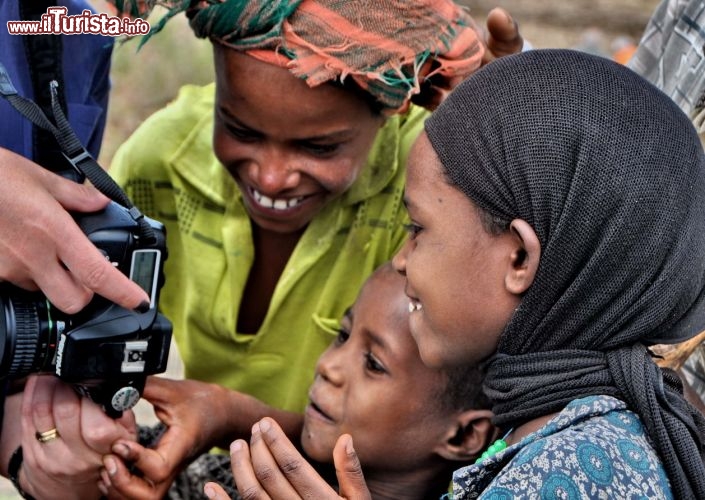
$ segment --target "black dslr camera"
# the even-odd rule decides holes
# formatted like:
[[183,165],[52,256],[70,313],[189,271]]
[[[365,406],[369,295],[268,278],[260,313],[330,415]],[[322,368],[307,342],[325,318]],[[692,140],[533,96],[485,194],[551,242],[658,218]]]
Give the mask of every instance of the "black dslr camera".
[[104,210],[95,213],[75,215],[76,222],[88,237],[113,265],[143,288],[150,297],[151,308],[144,312],[128,310],[97,295],[79,314],[68,315],[55,308],[40,292],[30,292],[6,283],[0,284],[0,378],[17,378],[33,373],[53,373],[102,406],[108,415],[116,418],[139,401],[147,375],[165,372],[172,333],[171,323],[157,311],[159,292],[164,282],[163,265],[167,257],[164,225],[143,216],[119,187],[85,149],[71,127],[61,106],[57,81],[50,81],[49,89],[52,121],[38,104],[19,95],[4,67],[0,62],[0,96],[34,124],[36,132],[51,132],[39,142],[48,160],[43,166],[80,183],[87,177],[94,186],[113,200]]
[[139,237],[138,224],[123,206],[112,201],[102,212],[78,215],[75,221],[112,264],[142,287],[150,296],[151,308],[145,312],[127,310],[97,295],[79,314],[68,315],[53,307],[42,293],[25,290],[3,283],[0,293],[0,377],[19,377],[35,372],[53,373],[102,406],[108,415],[116,418],[136,404],[140,397],[147,375],[165,372],[171,338],[172,324],[157,311],[158,297],[163,281],[163,264],[167,256],[163,224],[144,217],[151,227],[154,237],[150,243]]

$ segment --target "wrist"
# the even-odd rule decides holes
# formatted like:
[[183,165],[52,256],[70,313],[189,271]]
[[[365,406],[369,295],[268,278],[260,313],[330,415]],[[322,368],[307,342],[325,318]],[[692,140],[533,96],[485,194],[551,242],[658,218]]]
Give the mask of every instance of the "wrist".
[[231,442],[236,439],[245,437],[249,438],[251,428],[255,421],[260,409],[259,406],[261,403],[253,397],[238,391],[219,386],[216,388],[220,393],[221,401],[226,402],[219,407],[218,429],[214,429],[212,436],[214,440],[213,444],[227,451]]
[[265,417],[270,417],[277,421],[280,426],[289,439],[293,442],[298,442],[303,426],[303,415],[301,414],[276,408],[269,405],[252,396],[235,392],[235,395],[239,396],[236,402],[237,406],[232,408],[233,414],[238,415],[239,422],[234,427],[240,430],[236,436],[231,432],[229,436],[229,442],[235,439],[249,439],[252,426]]
[[[179,381],[174,381],[176,387],[180,387],[181,397],[186,394],[189,401],[188,407],[177,411],[178,415],[175,420],[181,424],[183,428],[182,434],[189,446],[189,458],[194,458],[214,447],[221,447],[227,451],[232,435],[241,435],[240,426],[244,419],[250,418],[244,415],[249,413],[249,405],[243,401],[244,395],[214,383],[186,379]],[[175,398],[167,403],[181,406],[183,402]],[[207,413],[200,408],[208,408]],[[166,426],[170,427],[170,422],[166,422]]]
[[3,419],[0,443],[0,475],[9,477],[8,465],[13,454],[21,444],[21,420],[22,422],[21,411],[22,393],[12,395],[8,395],[4,401],[4,412],[5,418]]
[[8,472],[8,477],[22,498],[30,500],[34,500],[34,497],[25,491],[22,487],[20,481],[20,472],[23,461],[23,450],[20,445],[13,453],[10,458],[7,470]]
[[257,399],[247,394],[218,385],[214,385],[211,396],[221,403],[215,409],[217,414],[211,414],[210,427],[204,435],[209,442],[206,448],[214,446],[227,451],[231,442],[237,439],[249,439],[253,424],[263,417],[271,413],[271,408]]

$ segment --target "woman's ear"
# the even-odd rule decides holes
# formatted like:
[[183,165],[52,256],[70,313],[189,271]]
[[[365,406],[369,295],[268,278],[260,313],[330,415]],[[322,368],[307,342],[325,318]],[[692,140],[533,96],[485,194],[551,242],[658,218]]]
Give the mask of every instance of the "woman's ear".
[[474,459],[481,454],[496,437],[497,431],[491,420],[493,413],[489,410],[467,410],[460,412],[445,436],[444,441],[436,447],[435,452],[444,459],[451,461],[462,461],[466,462]]
[[505,285],[508,291],[516,295],[521,295],[528,289],[533,282],[538,268],[541,254],[541,246],[538,238],[532,227],[525,221],[521,219],[514,219],[510,224],[509,228],[511,235],[514,239],[515,247],[511,255],[511,267],[505,277]]

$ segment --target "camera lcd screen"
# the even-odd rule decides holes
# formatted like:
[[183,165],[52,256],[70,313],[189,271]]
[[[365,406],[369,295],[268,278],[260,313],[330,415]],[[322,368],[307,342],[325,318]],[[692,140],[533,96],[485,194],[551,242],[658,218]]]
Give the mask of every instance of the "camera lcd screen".
[[149,294],[152,307],[155,306],[156,291],[161,251],[152,249],[143,249],[133,251],[130,279],[137,283],[145,292]]

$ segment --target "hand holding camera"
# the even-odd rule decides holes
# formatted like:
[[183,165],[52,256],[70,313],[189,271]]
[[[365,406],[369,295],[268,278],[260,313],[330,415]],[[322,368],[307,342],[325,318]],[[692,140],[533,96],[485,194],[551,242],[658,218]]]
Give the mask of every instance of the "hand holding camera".
[[122,411],[133,407],[139,399],[147,375],[162,372],[166,369],[172,326],[156,309],[159,289],[163,283],[163,263],[166,257],[165,235],[162,224],[150,219],[149,223],[157,237],[150,243],[140,239],[138,225],[129,215],[126,208],[112,202],[100,212],[76,215],[76,221],[88,237],[114,266],[142,287],[150,297],[152,306],[143,312],[125,309],[97,295],[82,311],[71,316],[57,309],[40,292],[29,292],[8,284],[0,287],[0,337],[3,347],[0,351],[0,376],[18,377],[37,372],[52,372],[104,407],[109,416],[119,416]]
[[138,402],[147,375],[163,372],[166,368],[171,334],[171,323],[157,311],[158,294],[163,282],[163,265],[167,255],[164,226],[142,215],[125,194],[97,163],[80,143],[63,113],[59,101],[56,81],[50,85],[53,121],[48,118],[37,104],[18,95],[4,68],[0,63],[0,95],[39,128],[50,131],[56,140],[58,164],[67,167],[59,173],[80,183],[87,177],[103,193],[114,201],[98,212],[75,214],[75,220],[82,231],[110,263],[142,288],[149,296],[151,307],[138,311],[126,309],[96,294],[89,304],[76,314],[66,314],[52,305],[44,295],[7,284],[0,287],[0,377],[21,377],[34,372],[53,373],[102,406],[109,415],[116,418]]

